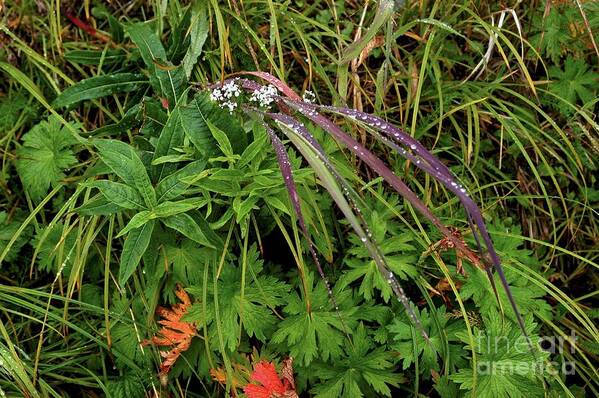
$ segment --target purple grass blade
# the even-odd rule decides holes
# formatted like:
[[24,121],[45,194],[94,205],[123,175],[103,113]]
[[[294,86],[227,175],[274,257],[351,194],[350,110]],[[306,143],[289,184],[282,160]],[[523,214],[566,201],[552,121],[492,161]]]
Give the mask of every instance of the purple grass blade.
[[[413,153],[420,157],[420,159],[414,159],[414,155],[385,138],[383,140],[405,157],[411,160],[419,168],[435,178],[458,197],[467,212],[468,220],[478,246],[481,251],[481,245],[477,234],[481,235],[511,306],[519,325],[532,348],[532,344],[526,332],[525,325],[506,278],[499,258],[495,250],[479,208],[469,195],[464,187],[458,183],[449,169],[420,143],[412,137],[397,127],[376,116],[346,108],[339,108],[327,106],[309,106],[308,109],[312,108],[311,113],[315,113],[314,109],[324,109],[336,113],[340,113],[353,119],[363,122],[373,129],[379,131],[396,142],[409,147]],[[499,300],[493,277],[488,267],[484,267],[497,299]],[[474,227],[475,224],[478,229],[478,233]],[[296,107],[301,112],[305,114],[302,110]],[[312,117],[318,118],[318,114]],[[309,118],[313,120],[308,113]]]
[[303,235],[308,243],[309,250],[320,276],[324,282],[330,299],[334,306],[335,310],[339,313],[339,307],[334,295],[329,281],[324,272],[317,254],[312,240],[305,223],[298,194],[292,173],[290,162],[287,153],[283,144],[276,134],[269,126],[265,125],[267,131],[269,135],[276,154],[280,170],[297,218]]
[[321,115],[315,110],[315,106],[309,104],[285,100],[287,104],[297,110],[332,135],[382,177],[401,195],[407,200],[424,216],[430,221],[459,248],[465,249],[464,245],[456,238],[453,236],[449,230],[427,207],[407,185],[384,164],[379,158],[350,136],[341,130],[340,128],[327,118]]
[[[384,256],[381,252],[379,246],[375,243],[371,232],[361,210],[350,194],[352,191],[357,198],[357,195],[346,181],[336,170],[330,161],[322,148],[302,123],[289,116],[280,114],[268,113],[267,115],[273,119],[283,124],[298,134],[308,143],[313,147],[314,151],[341,186],[345,195],[355,212],[354,216],[358,219],[361,225],[356,225],[352,224],[352,226],[367,248],[380,271],[391,287],[394,293],[406,310],[409,317],[419,330],[426,341],[429,342],[429,338],[420,321],[417,317],[405,292],[401,285],[387,264]],[[348,218],[351,224],[351,217]]]

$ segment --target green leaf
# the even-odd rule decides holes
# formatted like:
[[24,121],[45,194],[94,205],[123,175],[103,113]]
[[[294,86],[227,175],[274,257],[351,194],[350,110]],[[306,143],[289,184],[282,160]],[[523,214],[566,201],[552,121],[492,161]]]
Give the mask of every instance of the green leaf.
[[599,78],[599,73],[595,73],[592,69],[588,70],[588,64],[583,60],[575,59],[572,57],[568,57],[565,63],[563,72],[558,66],[551,66],[549,69],[549,77],[553,80],[549,87],[549,91],[573,104],[579,103],[583,105],[595,99],[598,91],[598,86],[597,81]]
[[[524,239],[494,233],[494,231],[504,232],[508,229],[501,221],[489,225],[489,231],[494,240],[494,245],[504,264],[509,265],[504,268],[505,276],[511,287],[512,294],[523,316],[532,313],[541,318],[549,321],[553,317],[551,307],[545,299],[546,291],[542,288],[522,277],[511,269],[511,266],[521,267],[525,266],[531,269],[539,268],[539,263],[532,255],[532,251],[523,248]],[[495,296],[485,272],[465,262],[464,266],[467,274],[460,290],[460,294],[464,300],[471,298],[483,314],[500,309],[496,298],[488,299]],[[510,304],[504,290],[499,288],[498,293],[503,308],[509,308]],[[512,228],[511,232],[516,235],[520,234],[520,228]],[[513,311],[506,311],[505,315],[510,318],[514,317]],[[496,286],[500,283],[499,278],[494,274]]]
[[124,116],[118,122],[111,124],[107,124],[94,130],[91,134],[97,138],[104,136],[118,135],[125,131],[134,127],[138,127],[141,121],[142,109],[142,103],[137,103],[129,108],[126,112]]
[[183,60],[183,68],[188,79],[190,78],[193,67],[196,63],[202,51],[203,46],[208,36],[209,26],[207,7],[203,6],[198,10],[192,11],[190,36],[191,42]]
[[66,127],[63,127],[58,117],[52,116],[47,120],[39,123],[23,136],[23,146],[16,151],[17,157],[16,165],[17,171],[25,188],[34,201],[39,201],[44,197],[50,187],[55,187],[65,176],[64,171],[75,165],[77,161],[71,148],[77,143]]
[[459,341],[456,335],[457,332],[464,329],[463,321],[450,321],[444,305],[437,309],[433,308],[429,315],[429,310],[425,308],[421,312],[415,311],[419,317],[421,323],[429,338],[428,343],[424,338],[415,328],[405,313],[400,317],[394,319],[391,325],[387,326],[393,341],[391,348],[401,353],[401,358],[404,370],[408,369],[411,365],[418,361],[425,373],[429,374],[433,371],[440,371],[441,365],[437,359],[438,355],[443,355],[443,364],[450,367],[466,365],[464,358],[464,352],[462,346],[455,343]]
[[209,120],[205,120],[208,126],[212,135],[217,142],[220,149],[225,156],[229,157],[233,157],[234,153],[230,142],[226,134],[212,123]]
[[121,73],[119,74],[97,76],[82,80],[70,87],[66,89],[53,101],[52,105],[58,108],[68,106],[84,100],[94,99],[106,96],[120,92],[129,92],[138,90],[149,81],[143,75],[128,73]]
[[[184,132],[181,126],[181,121],[180,106],[177,106],[170,114],[166,124],[162,130],[155,146],[155,150],[153,158],[153,165],[156,160],[168,155],[179,154],[175,149],[183,144],[184,138]],[[154,168],[155,172],[154,174],[157,180],[161,180],[166,176],[172,173],[176,169],[176,165],[163,163]]]
[[[386,215],[374,211],[370,216],[369,224],[375,241],[380,242],[379,247],[387,262],[390,269],[401,278],[415,277],[418,273],[415,265],[418,259],[415,248],[412,243],[413,235],[399,230],[396,223],[386,219]],[[342,275],[339,282],[341,286],[346,286],[356,281],[360,281],[359,293],[367,300],[371,300],[375,294],[375,290],[379,290],[386,303],[393,295],[391,288],[379,270],[377,265],[359,237],[351,234],[350,239],[353,246],[348,252],[345,262],[349,269]]]
[[202,198],[191,198],[193,199],[184,200],[175,202],[167,201],[161,203],[154,208],[152,212],[156,217],[160,218],[167,217],[181,213],[183,213],[193,209],[197,209],[206,203],[206,200]]
[[[109,397],[114,398],[139,398],[144,396],[146,390],[143,382],[143,378],[134,373],[127,373],[116,378],[118,379],[108,381],[106,387]],[[117,328],[116,332],[117,336],[122,332]]]
[[119,275],[118,279],[120,286],[124,286],[137,267],[144,253],[150,242],[155,223],[155,220],[150,220],[141,227],[133,230],[130,232],[125,240],[120,260]]
[[187,81],[182,67],[178,66],[174,66],[170,63],[163,64],[155,63],[155,72],[151,77],[152,84],[161,96],[166,98],[169,105],[169,109],[173,109],[177,104],[184,93],[187,85]]
[[[511,322],[506,322],[497,311],[491,311],[484,316],[485,330],[475,329],[474,347],[470,346],[470,338],[465,330],[456,334],[466,344],[465,351],[471,351],[473,347],[477,354],[477,368],[462,368],[455,374],[451,375],[450,379],[460,385],[461,390],[471,390],[464,396],[482,398],[531,398],[544,396],[543,384],[539,375],[539,370],[545,368],[543,357],[547,357],[547,352],[537,352],[538,358],[531,353],[526,342],[519,328]],[[533,341],[539,341],[537,336],[532,336],[536,325],[532,321],[532,316],[525,317],[527,333]],[[474,391],[474,376],[473,372],[477,372],[476,379],[476,390]]]
[[179,232],[190,239],[198,243],[208,247],[214,248],[214,246],[208,239],[200,227],[190,215],[183,213],[174,215],[161,219],[161,220],[166,226]]
[[88,200],[81,206],[73,211],[82,216],[109,215],[117,213],[124,209],[113,202],[107,200],[104,196],[100,194],[96,197]]
[[129,221],[125,227],[117,234],[116,238],[118,238],[125,235],[131,231],[140,227],[148,222],[153,219],[157,218],[150,210],[145,210],[135,214]]
[[134,149],[129,145],[123,142],[115,140],[96,140],[94,144],[98,150],[99,155],[103,162],[128,185],[137,189],[140,193],[148,207],[152,207],[156,205],[156,195],[144,165]]
[[106,180],[98,180],[89,183],[88,185],[99,189],[106,199],[119,206],[128,209],[138,209],[145,208],[144,201],[140,194],[134,189],[124,184]]
[[165,201],[177,198],[184,193],[190,184],[183,182],[181,179],[185,177],[189,177],[197,174],[204,170],[207,161],[199,160],[191,163],[179,170],[163,179],[157,184],[156,189],[157,200],[159,203]]
[[137,23],[127,27],[126,30],[132,40],[137,46],[144,61],[150,72],[151,79],[151,84],[161,96],[165,97],[168,101],[170,109],[176,105],[179,98],[185,89],[187,81],[185,73],[181,66],[175,66],[168,62],[165,50],[159,38],[147,23]]
[[[207,306],[207,313],[205,318],[201,305],[192,307],[190,320],[197,320],[208,325],[210,338],[213,344],[217,344],[217,328],[214,323],[215,315],[214,289],[218,288],[218,301],[221,324],[225,347],[234,353],[238,346],[241,328],[245,331],[247,335],[263,342],[268,341],[277,322],[273,309],[277,306],[282,305],[285,301],[284,297],[288,294],[289,286],[283,282],[271,276],[261,276],[263,263],[254,244],[247,251],[245,285],[242,292],[242,277],[243,269],[242,265],[227,264],[223,267],[216,288],[211,283],[208,287]],[[188,290],[198,297],[204,297],[201,288],[193,287]]]
[[[342,355],[343,347],[346,343],[341,322],[337,313],[331,306],[326,289],[321,280],[315,287],[313,274],[306,274],[306,284],[307,289],[306,296],[310,297],[311,303],[311,309],[307,309],[304,301],[296,292],[292,293],[284,310],[286,316],[284,320],[280,322],[277,330],[272,337],[272,342],[283,345],[289,349],[291,356],[304,366],[310,365],[317,357],[325,361],[331,359],[336,360]],[[341,304],[340,295],[335,295],[336,300]]]
[[129,35],[132,41],[136,44],[147,67],[152,71],[154,71],[154,62],[166,61],[166,52],[160,40],[156,34],[147,23],[136,23],[126,27],[126,31]]
[[[13,237],[21,225],[22,219],[20,212],[15,216],[11,220],[5,211],[0,211],[0,254],[4,251],[8,243]],[[32,231],[32,227],[27,227],[14,243],[4,259],[4,262],[9,263],[19,259],[19,255],[20,249],[28,243],[30,239]]]
[[334,366],[327,364],[318,364],[314,365],[315,374],[324,382],[313,389],[316,397],[321,398],[345,397],[380,396],[392,397],[389,386],[397,387],[404,379],[400,374],[394,373],[394,355],[381,348],[373,349],[372,339],[368,335],[366,328],[361,322],[354,333],[352,345],[346,344],[344,350],[345,356],[335,361]]
[[247,140],[246,135],[236,118],[210,100],[208,93],[202,92],[197,95],[189,107],[181,110],[182,114],[182,126],[187,136],[199,152],[207,158],[216,155],[218,150],[215,140],[207,122],[209,121],[214,126],[225,133],[234,153],[241,153],[247,145]]
[[266,134],[261,134],[251,143],[245,148],[238,163],[238,167],[242,168],[251,163],[260,153],[264,153],[268,148],[267,144],[268,142]]
[[39,230],[34,239],[32,244],[38,251],[36,263],[38,269],[48,272],[58,273],[59,271],[68,276],[70,272],[75,256],[73,252],[77,243],[77,233],[73,230],[67,231],[67,229],[62,223],[58,223],[52,226],[47,226],[43,229]]
[[126,52],[121,49],[107,49],[106,51],[88,50],[74,50],[66,51],[64,55],[65,60],[83,65],[99,65],[101,61],[105,65],[111,65],[120,63],[126,60]]

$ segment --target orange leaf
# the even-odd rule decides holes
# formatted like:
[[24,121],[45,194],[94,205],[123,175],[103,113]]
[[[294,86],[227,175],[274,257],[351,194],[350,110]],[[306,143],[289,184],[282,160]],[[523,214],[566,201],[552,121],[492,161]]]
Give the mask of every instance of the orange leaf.
[[163,326],[159,331],[158,335],[149,340],[145,340],[142,344],[146,345],[151,344],[157,346],[167,346],[172,347],[167,351],[162,351],[160,354],[163,360],[160,366],[160,370],[159,375],[161,379],[165,379],[168,373],[180,355],[190,347],[192,339],[196,334],[196,329],[193,323],[182,321],[182,317],[187,314],[188,309],[191,305],[191,300],[183,288],[178,285],[175,293],[182,303],[176,304],[169,309],[161,307],[157,308],[157,312],[163,319],[157,322]]

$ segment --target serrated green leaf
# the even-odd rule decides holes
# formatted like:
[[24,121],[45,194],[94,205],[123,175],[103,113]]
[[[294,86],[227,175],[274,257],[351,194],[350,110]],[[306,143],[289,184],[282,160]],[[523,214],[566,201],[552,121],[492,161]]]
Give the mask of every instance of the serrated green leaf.
[[233,157],[234,153],[230,142],[226,134],[212,123],[210,120],[206,120],[206,124],[207,124],[212,135],[217,142],[220,149],[225,156],[229,157]]
[[156,187],[157,200],[159,203],[165,201],[174,199],[183,194],[190,184],[182,181],[183,178],[195,175],[203,171],[206,165],[206,161],[200,160],[191,163],[174,173],[166,177],[159,182]]
[[98,197],[92,198],[87,201],[81,206],[73,211],[82,216],[108,215],[117,213],[123,210],[123,208],[106,199],[101,193]]
[[23,146],[18,149],[16,165],[17,171],[25,188],[34,201],[39,201],[44,197],[50,187],[55,187],[65,176],[64,171],[77,163],[72,148],[77,142],[56,116],[52,116],[47,120],[39,123],[23,136]]
[[146,207],[143,199],[139,193],[134,189],[124,184],[106,180],[95,180],[87,184],[91,187],[98,188],[107,200],[121,207],[128,209],[141,209]]
[[315,373],[323,382],[312,390],[318,398],[331,398],[341,396],[345,397],[380,396],[392,397],[389,386],[397,387],[403,380],[403,376],[394,372],[394,355],[379,348],[372,350],[372,342],[364,325],[360,322],[353,336],[353,345],[345,345],[345,356],[335,361],[334,367],[323,363],[314,364]]
[[143,198],[147,206],[151,208],[157,204],[155,192],[143,163],[137,154],[131,146],[123,142],[115,140],[96,140],[94,143],[103,162],[128,185],[136,188]]
[[142,257],[150,242],[155,222],[153,219],[144,224],[140,228],[134,229],[130,232],[125,240],[121,254],[118,280],[120,286],[124,286],[139,264]]
[[150,210],[145,210],[135,214],[129,221],[125,227],[117,234],[116,238],[118,238],[125,235],[131,231],[141,227],[141,226],[145,224],[149,221],[155,219],[156,217]]
[[[497,311],[492,310],[484,316],[485,330],[475,330],[474,349],[477,354],[477,368],[464,367],[454,374],[450,375],[450,379],[460,385],[461,390],[470,390],[465,396],[471,398],[475,397],[490,398],[531,398],[544,396],[543,383],[539,376],[540,366],[545,367],[543,357],[548,357],[546,352],[537,352],[537,357],[531,353],[519,328],[511,322],[507,322]],[[525,320],[527,333],[534,341],[538,341],[538,337],[532,335],[536,325],[532,321],[532,317],[528,316]],[[465,347],[466,352],[471,350],[469,333],[462,331],[457,334],[464,343],[469,344]],[[473,391],[475,378],[473,372],[477,372],[476,379],[476,390]]]
[[166,52],[160,40],[156,34],[147,23],[136,23],[126,27],[125,30],[138,48],[143,59],[147,67],[152,71],[154,70],[154,63],[157,61],[166,61]]
[[193,66],[196,64],[208,35],[209,25],[207,8],[205,6],[201,6],[198,11],[193,9],[191,19],[190,44],[183,60],[183,68],[188,79],[190,78]]
[[[20,213],[17,213],[17,216],[11,217],[4,211],[0,211],[0,254],[4,251],[8,242],[12,239],[14,235],[18,230],[23,220]],[[32,232],[32,228],[28,226],[25,230],[14,243],[4,259],[4,262],[11,263],[19,258],[19,252],[22,247],[29,242]]]
[[[181,125],[181,121],[180,106],[177,106],[170,114],[166,124],[162,130],[155,146],[155,150],[153,158],[153,164],[159,159],[164,156],[178,154],[175,149],[183,144],[184,136],[184,132]],[[154,168],[156,180],[160,180],[171,173],[176,169],[176,165],[166,164],[163,163]]]
[[160,219],[166,226],[179,232],[188,238],[198,243],[211,248],[215,247],[208,239],[200,227],[190,215],[183,213]]

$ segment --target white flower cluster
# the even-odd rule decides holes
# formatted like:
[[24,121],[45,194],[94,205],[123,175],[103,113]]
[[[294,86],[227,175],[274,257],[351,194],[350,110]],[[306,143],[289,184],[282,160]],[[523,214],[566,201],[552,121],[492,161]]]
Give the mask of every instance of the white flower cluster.
[[303,94],[302,98],[304,102],[310,103],[314,103],[316,99],[316,95],[312,91],[306,90]]
[[270,105],[278,94],[278,91],[276,87],[272,85],[262,86],[260,89],[253,92],[250,98],[251,101],[258,102],[260,106],[266,107]]
[[231,114],[238,104],[235,99],[241,94],[240,88],[235,80],[231,80],[219,88],[214,88],[211,93],[210,98],[212,100],[218,102],[221,108],[227,108]]

